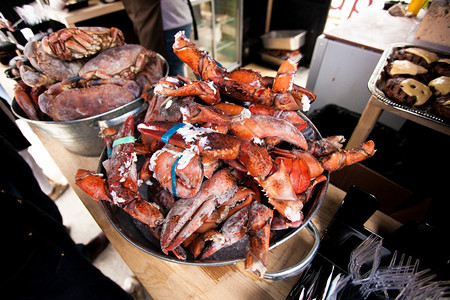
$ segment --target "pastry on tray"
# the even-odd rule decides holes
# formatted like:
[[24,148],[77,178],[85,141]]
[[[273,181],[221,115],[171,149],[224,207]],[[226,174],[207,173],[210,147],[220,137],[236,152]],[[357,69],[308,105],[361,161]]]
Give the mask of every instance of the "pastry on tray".
[[404,105],[411,107],[412,106],[416,107],[425,105],[428,101],[432,95],[431,89],[426,85],[412,78],[398,77],[387,79],[384,89],[384,93],[395,102]]

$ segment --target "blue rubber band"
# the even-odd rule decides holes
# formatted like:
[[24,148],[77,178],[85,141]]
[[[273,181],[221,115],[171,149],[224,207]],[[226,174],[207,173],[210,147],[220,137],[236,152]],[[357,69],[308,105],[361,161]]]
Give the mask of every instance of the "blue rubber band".
[[175,170],[178,163],[182,156],[181,154],[175,161],[172,166],[171,169],[172,192],[175,197],[178,197],[176,191],[176,170]]
[[121,144],[130,143],[134,143],[135,141],[135,137],[133,136],[127,136],[114,140],[112,147],[113,148]]
[[109,157],[110,156],[112,152],[112,148],[107,148],[107,157]]
[[172,135],[176,133],[178,129],[179,129],[185,126],[187,124],[183,123],[178,123],[171,128],[161,137],[161,141],[165,143],[168,143],[168,141]]

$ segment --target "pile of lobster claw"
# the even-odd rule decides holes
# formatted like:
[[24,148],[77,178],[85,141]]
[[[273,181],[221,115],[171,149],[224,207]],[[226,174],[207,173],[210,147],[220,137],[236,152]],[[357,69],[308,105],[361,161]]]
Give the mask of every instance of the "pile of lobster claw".
[[40,41],[29,41],[24,48],[24,54],[29,63],[18,62],[18,67],[20,78],[15,87],[15,99],[29,119],[44,121],[69,121],[82,119],[104,113],[137,99],[145,89],[154,87],[160,78],[164,76],[165,62],[158,54],[139,45],[125,43],[123,34],[118,28],[90,27],[63,28],[45,37]]
[[[298,64],[289,60],[282,64],[275,78],[264,77],[252,70],[240,69],[229,72],[187,38],[183,32],[178,32],[173,47],[174,51],[193,71],[200,79],[196,81],[180,76],[162,78],[154,90],[154,94],[148,97],[149,106],[144,122],[137,124],[130,116],[118,133],[110,130],[102,132],[110,156],[103,163],[106,175],[79,169],[76,175],[76,184],[94,199],[112,202],[146,225],[153,235],[159,239],[162,252],[184,261],[188,256],[200,260],[205,260],[216,252],[247,238],[248,242],[245,267],[263,277],[267,268],[269,247],[273,231],[300,227],[303,221],[302,208],[311,198],[318,183],[326,180],[325,171],[332,172],[372,156],[375,152],[374,143],[369,141],[351,150],[342,150],[343,136],[305,138],[305,131],[311,128],[300,110],[305,110],[316,97],[313,93],[292,83]],[[143,199],[138,190],[139,186],[148,188],[149,199]],[[139,170],[137,160],[145,161]]]

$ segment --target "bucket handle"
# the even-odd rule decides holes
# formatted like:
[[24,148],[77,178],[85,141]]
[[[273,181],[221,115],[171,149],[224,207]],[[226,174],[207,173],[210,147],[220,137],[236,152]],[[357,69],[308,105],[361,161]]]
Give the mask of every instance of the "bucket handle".
[[312,235],[314,239],[314,243],[311,249],[305,258],[296,264],[290,267],[278,271],[270,272],[266,272],[263,277],[263,279],[275,281],[287,279],[291,277],[295,276],[301,273],[312,261],[316,254],[320,244],[320,234],[316,226],[315,226],[312,221],[305,226]]
[[98,128],[103,128],[114,127],[123,123],[124,123],[129,116],[139,114],[146,109],[147,109],[147,105],[142,105],[124,114],[114,118],[106,120],[97,120],[90,124],[91,127]]

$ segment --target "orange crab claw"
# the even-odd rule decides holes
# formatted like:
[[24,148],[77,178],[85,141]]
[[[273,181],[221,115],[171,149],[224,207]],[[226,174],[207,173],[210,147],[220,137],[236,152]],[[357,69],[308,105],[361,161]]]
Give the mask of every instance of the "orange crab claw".
[[[198,81],[192,82],[187,79],[183,81],[178,77],[167,77],[159,81],[158,85],[155,88],[154,92],[158,94],[177,97],[178,96],[197,96],[209,105],[213,105],[221,101],[220,94],[218,89],[212,81]],[[176,86],[165,84],[166,81],[174,81],[179,80],[184,82],[179,84],[181,86]]]
[[198,155],[187,151],[183,148],[173,146],[169,144],[165,146],[161,149],[155,152],[152,156],[150,165],[153,172],[154,176],[162,186],[169,190],[175,197],[186,198],[194,197],[200,189],[204,175],[201,157]]
[[264,177],[269,173],[272,168],[271,158],[266,149],[255,145],[234,136],[215,132],[212,129],[195,127],[190,124],[181,123],[177,124],[172,122],[147,122],[138,125],[138,130],[143,134],[157,138],[167,143],[186,148],[192,146],[197,146],[199,151],[206,157],[212,157],[227,160],[233,160],[237,159],[244,164],[248,172],[253,176],[259,176]]

